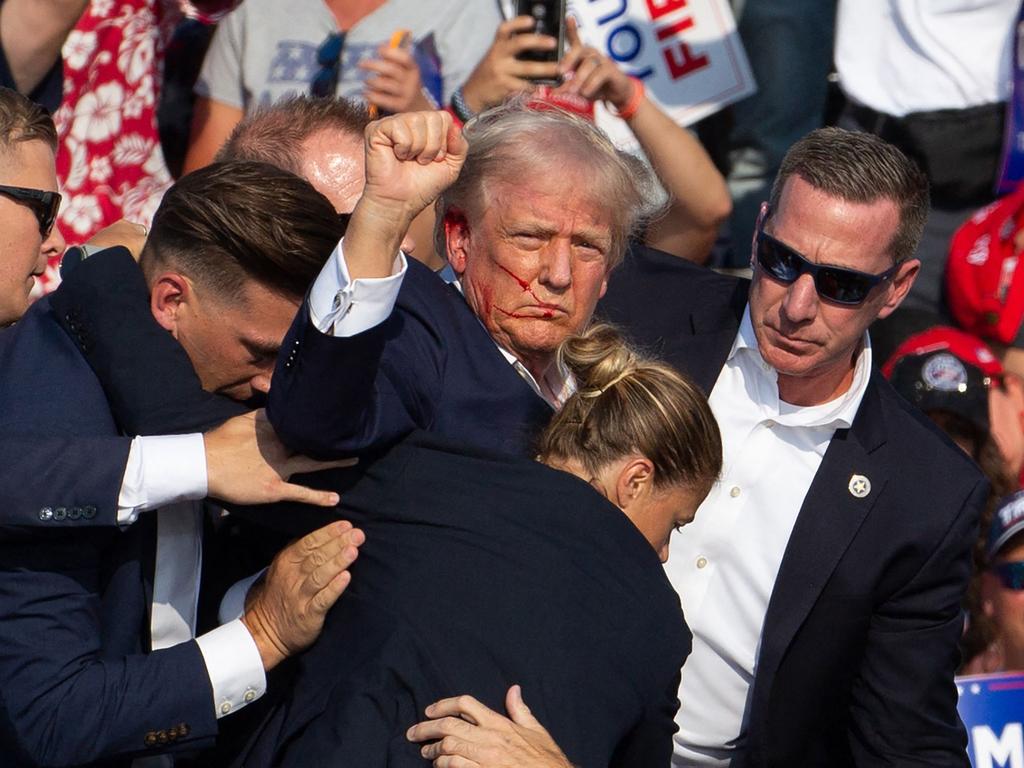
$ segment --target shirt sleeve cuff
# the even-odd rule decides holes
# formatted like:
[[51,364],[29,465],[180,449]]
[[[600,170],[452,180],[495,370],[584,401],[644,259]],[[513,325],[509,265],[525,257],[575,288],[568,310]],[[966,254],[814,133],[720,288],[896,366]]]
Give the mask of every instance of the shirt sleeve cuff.
[[312,286],[309,297],[310,320],[319,331],[341,337],[354,336],[382,323],[390,316],[397,298],[407,267],[406,256],[400,252],[396,255],[390,276],[382,278],[364,278],[351,280],[344,257],[342,239],[337,246]]
[[234,620],[200,636],[196,640],[203,657],[211,683],[216,717],[221,718],[247,705],[263,695],[266,689],[266,678],[259,652],[251,635],[240,620]]
[[207,473],[203,435],[197,434],[135,437],[131,444],[125,472],[118,498],[117,522],[122,525],[132,524],[141,512],[177,502],[202,499],[207,495]]
[[245,600],[249,590],[256,581],[266,572],[267,568],[263,568],[258,572],[233,584],[227,591],[221,601],[218,611],[218,621],[222,624],[241,618],[245,610]]

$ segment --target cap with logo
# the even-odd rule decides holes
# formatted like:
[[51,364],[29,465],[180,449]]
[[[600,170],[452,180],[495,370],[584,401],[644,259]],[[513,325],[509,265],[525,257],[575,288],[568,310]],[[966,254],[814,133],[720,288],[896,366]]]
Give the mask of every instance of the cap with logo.
[[1002,367],[993,353],[980,339],[951,327],[937,326],[912,336],[902,343],[883,366],[882,372],[900,394],[924,411],[938,410],[960,415],[985,433],[989,430],[988,390],[992,380],[1002,375]]
[[1024,530],[1024,489],[1007,497],[1001,501],[994,512],[988,533],[986,544],[986,555],[989,560],[1012,538],[1018,533]]
[[1018,240],[1024,245],[1024,184],[1019,190],[978,211],[958,229],[952,238],[946,272],[946,292],[949,306],[957,325],[980,337],[1015,346],[1024,347],[1022,324],[1024,320],[1024,269],[1019,269]]

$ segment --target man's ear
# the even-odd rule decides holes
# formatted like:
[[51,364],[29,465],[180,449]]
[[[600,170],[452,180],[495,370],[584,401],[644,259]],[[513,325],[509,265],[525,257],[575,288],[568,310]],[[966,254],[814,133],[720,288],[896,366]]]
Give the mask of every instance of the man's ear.
[[455,209],[451,209],[446,212],[443,222],[445,238],[447,260],[457,274],[461,276],[466,268],[467,256],[469,248],[470,230],[467,218],[463,212]]
[[920,269],[920,259],[912,258],[903,262],[891,280],[892,288],[885,303],[877,314],[877,319],[882,319],[892,314],[909,292]]
[[629,458],[621,468],[616,484],[616,489],[618,497],[618,505],[625,511],[635,502],[643,497],[653,489],[654,469],[653,464],[648,458],[637,455]]
[[151,286],[150,295],[150,304],[152,313],[158,324],[177,338],[179,329],[179,324],[194,301],[194,291],[191,283],[185,276],[175,272],[165,272],[157,275]]

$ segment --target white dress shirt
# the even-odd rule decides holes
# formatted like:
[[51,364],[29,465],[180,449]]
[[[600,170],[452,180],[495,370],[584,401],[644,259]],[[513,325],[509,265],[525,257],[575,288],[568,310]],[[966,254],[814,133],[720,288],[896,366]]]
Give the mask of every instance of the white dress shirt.
[[[407,268],[405,257],[401,252],[396,256],[392,269],[392,275],[384,278],[351,280],[344,256],[342,239],[321,271],[311,289],[309,299],[310,318],[314,326],[323,333],[341,337],[349,337],[365,331],[385,321],[393,311]],[[561,364],[551,365],[544,380],[552,395],[548,396],[530,371],[510,352],[495,342],[498,349],[514,369],[542,399],[554,408],[560,408],[575,390],[575,383],[567,370]],[[449,265],[439,272],[439,278],[453,285],[462,293],[462,286]]]
[[1020,0],[840,0],[837,13],[835,59],[842,89],[851,100],[880,112],[899,117],[912,112],[964,108],[1008,100],[1010,90],[1012,46]]
[[666,572],[680,596],[684,614],[693,635],[693,649],[682,669],[673,766],[726,766],[745,736],[748,694],[756,672],[762,628],[778,570],[801,505],[836,429],[850,427],[871,376],[871,345],[865,333],[851,388],[837,399],[818,406],[802,407],[790,405],[779,399],[776,371],[764,362],[758,350],[748,309],[726,362],[708,400],[723,434],[723,475],[698,510],[694,521],[672,537]]

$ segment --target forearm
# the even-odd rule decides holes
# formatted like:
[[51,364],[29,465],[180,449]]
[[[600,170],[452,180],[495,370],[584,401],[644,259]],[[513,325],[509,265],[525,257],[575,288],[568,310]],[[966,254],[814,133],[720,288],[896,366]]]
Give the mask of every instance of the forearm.
[[724,179],[699,141],[688,131],[678,125],[645,95],[636,113],[627,122],[668,194],[667,212],[648,227],[646,242],[653,247],[696,262],[702,262],[706,259],[721,224],[731,211],[731,200]]
[[0,41],[19,92],[28,93],[35,88],[58,60],[65,40],[86,7],[88,0],[5,0],[0,7]]

